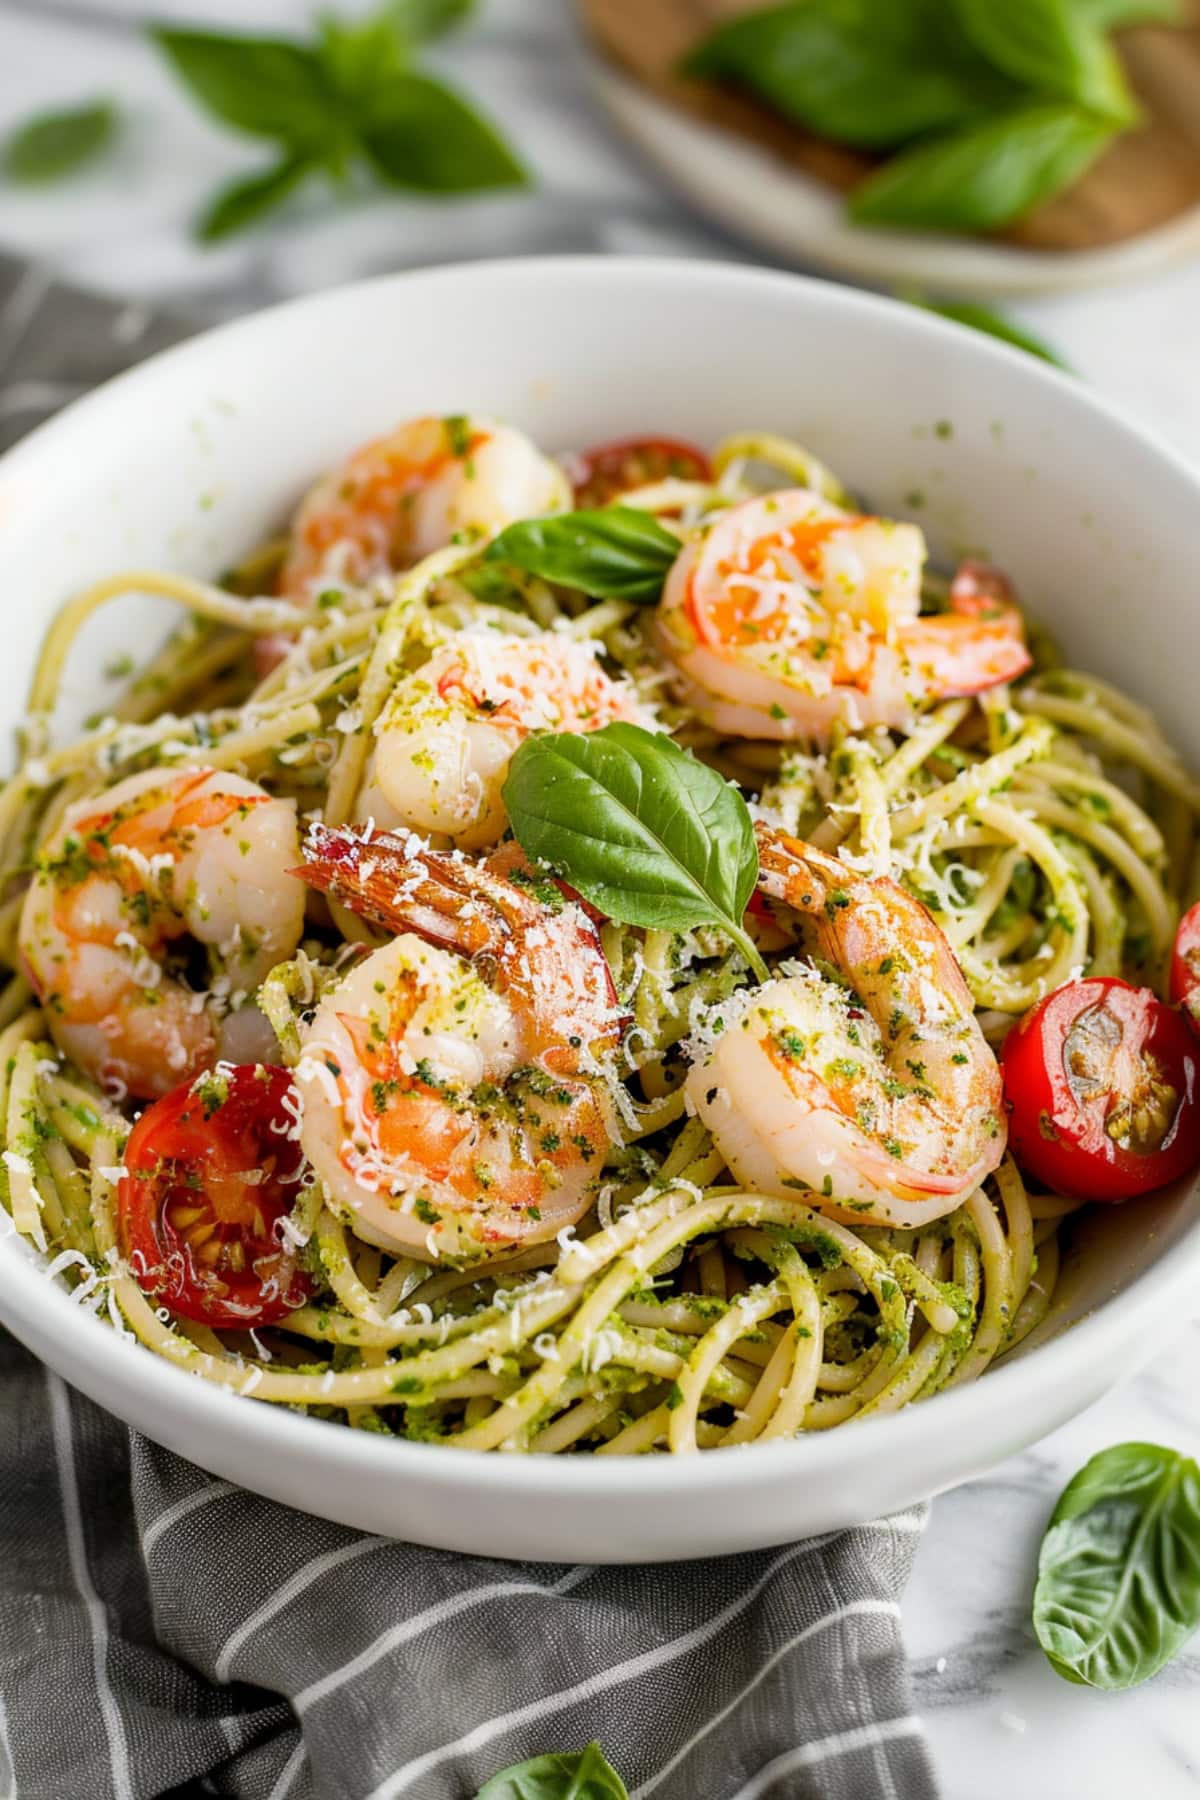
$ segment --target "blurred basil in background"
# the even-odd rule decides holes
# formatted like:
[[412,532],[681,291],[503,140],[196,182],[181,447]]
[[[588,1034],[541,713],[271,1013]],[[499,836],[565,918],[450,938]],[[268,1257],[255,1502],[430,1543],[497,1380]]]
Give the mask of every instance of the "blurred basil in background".
[[[422,47],[465,22],[474,0],[392,0],[364,17],[321,16],[308,40],[151,25],[148,31],[191,96],[215,119],[232,130],[274,145],[274,158],[213,194],[194,224],[202,241],[215,241],[253,226],[314,176],[342,184],[363,173],[386,186],[431,195],[449,195],[525,185],[526,171],[499,131],[459,93],[418,66]],[[65,178],[102,155],[114,137],[118,111],[107,99],[38,116],[17,127],[5,144],[2,167],[10,179],[29,183]]]
[[1141,114],[1110,40],[1112,30],[1131,23],[1174,20],[1175,0],[792,0],[786,4],[742,14],[720,26],[687,54],[682,66],[686,75],[735,85],[761,100],[786,120],[838,143],[889,156],[849,197],[849,213],[859,223],[976,233],[1004,228],[1074,183],[1112,139],[1138,122]]

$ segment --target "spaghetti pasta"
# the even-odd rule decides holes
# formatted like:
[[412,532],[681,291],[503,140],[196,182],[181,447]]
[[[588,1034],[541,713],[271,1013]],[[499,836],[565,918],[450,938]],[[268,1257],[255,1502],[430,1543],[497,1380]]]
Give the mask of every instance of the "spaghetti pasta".
[[[30,873],[75,856],[75,882],[164,905],[154,852],[113,813],[102,861],[94,823],[113,787],[154,770],[167,785],[200,766],[327,825],[392,825],[378,729],[395,692],[454,644],[536,643],[547,633],[585,647],[599,679],[739,786],[758,819],[838,858],[849,876],[896,881],[942,929],[991,1041],[1052,988],[1086,973],[1124,975],[1158,988],[1180,908],[1192,898],[1198,787],[1143,709],[1097,679],[1046,664],[972,694],[942,687],[871,709],[827,708],[822,732],[787,727],[735,733],[727,710],[697,702],[698,676],[681,682],[654,609],[488,561],[490,523],[402,568],[340,578],[336,553],[283,597],[253,592],[276,579],[288,542],[256,552],[221,586],[146,570],[108,577],[65,607],[49,630],[32,685],[19,766],[0,797],[0,951],[7,977],[0,1001],[1,1196],[13,1223],[87,1306],[178,1367],[233,1391],[368,1430],[464,1448],[558,1454],[684,1452],[770,1441],[894,1410],[977,1377],[1047,1320],[1074,1203],[1030,1189],[1010,1154],[951,1211],[908,1229],[850,1222],[822,1211],[820,1192],[786,1196],[739,1182],[684,1090],[707,1021],[747,985],[747,961],[715,928],[670,931],[604,921],[597,939],[627,1031],[606,1075],[612,1128],[587,1212],[548,1241],[517,1242],[447,1265],[356,1230],[357,1215],[309,1173],[275,1233],[303,1273],[301,1303],[259,1324],[189,1320],[141,1285],[119,1221],[126,1140],[142,1099],[66,1052],[52,992],[83,1016],[86,956],[64,937],[67,972],[57,987],[30,966],[19,937]],[[302,936],[235,1007],[229,942],[198,977],[178,959],[171,978],[266,1027],[270,1062],[297,1067],[316,1011],[378,934],[336,896],[310,905]],[[692,546],[739,507],[785,484],[824,509],[851,504],[841,484],[803,445],[750,432],[716,448],[710,480],[668,478],[619,496]],[[52,736],[64,671],[80,628],[107,601],[134,590],[176,603],[186,618],[105,719],[66,743]],[[744,647],[776,630],[770,574],[734,623]],[[489,715],[489,748],[554,719],[523,720],[521,695],[508,689]],[[769,909],[755,922],[773,967],[794,966],[797,933]],[[936,577],[912,597],[906,632],[945,620],[950,588]],[[806,656],[814,651],[825,566],[803,564]],[[141,1000],[152,1009],[164,994],[162,971],[142,967]],[[153,955],[184,958],[182,930]],[[477,784],[496,780],[495,762],[469,776]]]

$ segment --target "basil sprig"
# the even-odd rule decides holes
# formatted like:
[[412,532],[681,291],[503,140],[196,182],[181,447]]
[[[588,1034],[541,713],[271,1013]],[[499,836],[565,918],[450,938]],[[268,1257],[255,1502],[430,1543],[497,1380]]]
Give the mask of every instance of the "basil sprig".
[[604,1756],[598,1743],[593,1742],[581,1753],[550,1753],[510,1767],[491,1778],[479,1792],[476,1800],[628,1800],[628,1791],[622,1779]]
[[1114,135],[1137,121],[1138,109],[1106,33],[1136,20],[1174,18],[1177,0],[929,0],[791,0],[723,23],[685,58],[684,72],[746,88],[795,124],[852,147],[898,153],[851,195],[850,212],[860,223],[974,231],[1003,228],[1074,182]]
[[422,41],[449,29],[469,12],[470,0],[392,0],[378,12],[357,20],[323,19],[315,42],[166,27],[154,27],[151,33],[191,93],[225,126],[276,144],[276,161],[237,180],[214,196],[196,224],[197,236],[209,242],[246,228],[282,202],[300,183],[315,175],[344,181],[353,167],[364,164],[386,185],[422,192],[462,192],[518,185],[527,179],[521,166],[496,130],[453,90],[413,66]]
[[116,110],[110,102],[96,102],[81,107],[37,115],[15,129],[4,143],[1,161],[4,174],[11,180],[31,184],[54,181],[73,173],[100,154],[112,139],[116,125]]
[[667,572],[680,551],[680,541],[646,511],[616,505],[593,511],[584,510],[514,523],[502,530],[489,546],[484,558],[556,583],[577,587],[592,597],[625,599],[651,605],[659,600]]
[[1127,1689],[1150,1678],[1174,1656],[1200,1624],[1200,1466],[1175,1451],[1151,1444],[1129,1442],[1098,1454],[1070,1482],[1058,1502],[1041,1547],[1032,1619],[1038,1640],[1055,1670],[1067,1680],[1106,1689]]
[[589,734],[547,734],[528,738],[513,756],[502,796],[514,834],[530,857],[550,867],[602,912],[619,922],[652,929],[683,930],[701,926],[718,926],[738,947],[761,979],[768,972],[741,923],[758,875],[758,857],[750,811],[736,788],[669,738],[628,723],[616,723]]

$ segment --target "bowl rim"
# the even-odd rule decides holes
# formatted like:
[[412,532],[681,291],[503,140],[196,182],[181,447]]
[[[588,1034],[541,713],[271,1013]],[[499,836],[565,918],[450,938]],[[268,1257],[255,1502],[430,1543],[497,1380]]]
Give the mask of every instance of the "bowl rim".
[[[292,1463],[308,1461],[351,1474],[508,1496],[655,1499],[733,1495],[771,1475],[779,1484],[897,1454],[919,1455],[922,1434],[948,1435],[972,1422],[995,1440],[1006,1416],[1019,1416],[1022,1396],[1103,1363],[1115,1336],[1131,1345],[1143,1329],[1147,1355],[1160,1334],[1148,1329],[1194,1288],[1200,1268],[1200,1213],[1186,1227],[1177,1243],[1091,1312],[1021,1359],[988,1370],[984,1381],[941,1392],[932,1407],[873,1417],[866,1433],[822,1432],[764,1446],[749,1444],[740,1456],[617,1458],[499,1455],[478,1451],[448,1455],[446,1447],[361,1432],[264,1403],[239,1406],[242,1396],[192,1376],[78,1307],[0,1208],[0,1316],[16,1334],[44,1338],[49,1330],[63,1350],[60,1367],[85,1366],[93,1395],[139,1396],[149,1410],[197,1430],[197,1447],[215,1435],[254,1449],[260,1462],[275,1448]],[[199,333],[108,380],[41,425],[0,458],[0,484],[56,455],[82,425],[158,384],[165,369],[202,368],[211,355],[268,332],[284,316],[337,314],[367,292],[473,284],[674,287],[683,301],[701,284],[716,292],[791,294],[798,303],[840,311],[847,322],[915,338],[969,340],[973,357],[1000,366],[1015,384],[1054,389],[1069,414],[1105,421],[1129,447],[1156,460],[1159,474],[1179,481],[1193,505],[1200,501],[1200,475],[1172,448],[1113,403],[1085,389],[1077,378],[963,326],[881,295],[860,292],[820,278],[693,258],[571,255],[461,262],[386,274],[301,296]]]

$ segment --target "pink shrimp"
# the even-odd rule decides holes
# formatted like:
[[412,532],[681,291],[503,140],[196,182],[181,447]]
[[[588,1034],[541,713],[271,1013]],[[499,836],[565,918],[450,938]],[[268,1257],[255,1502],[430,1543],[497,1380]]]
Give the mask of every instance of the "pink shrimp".
[[587,732],[621,719],[651,727],[654,721],[629,682],[611,677],[599,661],[596,644],[553,633],[523,636],[473,631],[459,633],[424,665],[398,682],[376,726],[372,759],[358,805],[359,814],[382,823],[444,834],[465,850],[494,844],[508,824],[501,793],[512,755],[532,731]]
[[467,1260],[511,1246],[541,1242],[581,1218],[594,1196],[615,1126],[600,1059],[617,1043],[624,1021],[595,927],[579,907],[460,857],[427,850],[412,838],[315,828],[308,843],[302,878],[398,936],[357,965],[324,1000],[306,1033],[296,1075],[303,1106],[301,1142],[335,1205],[350,1215],[359,1236],[419,1258]]
[[358,586],[392,570],[403,569],[463,534],[487,538],[515,519],[561,510],[570,505],[570,489],[564,475],[519,431],[480,417],[424,417],[412,420],[356,451],[347,463],[322,477],[302,502],[291,525],[291,545],[279,577],[279,593],[304,600],[321,586],[343,584]]
[[[255,783],[222,770],[146,770],[71,808],[41,852],[19,923],[21,953],[56,1043],[89,1075],[144,1099],[159,1096],[224,1055],[239,1060],[268,1053],[274,1040],[250,1000],[273,965],[293,953],[302,933],[305,895],[302,885],[285,871],[299,851],[294,801],[272,797]],[[189,948],[201,954],[203,990],[187,981]]]
[[742,1183],[782,1197],[799,1193],[810,1204],[850,1223],[916,1228],[958,1207],[998,1164],[1005,1149],[1006,1129],[999,1068],[975,1018],[973,1002],[948,942],[923,906],[889,878],[865,878],[830,856],[761,824],[757,828],[762,890],[799,914],[818,956],[837,973],[834,980],[817,967],[769,981],[720,1007],[722,1026],[688,1076],[687,1098]]
[[916,526],[847,513],[813,492],[797,489],[766,495],[733,508],[681,551],[668,576],[656,623],[658,644],[679,671],[679,695],[716,729],[735,736],[827,742],[835,726],[909,728],[919,707],[945,697],[973,693],[1014,678],[1030,666],[1019,613],[1009,592],[999,593],[993,572],[954,584],[948,614],[920,617],[920,581],[926,546]]

